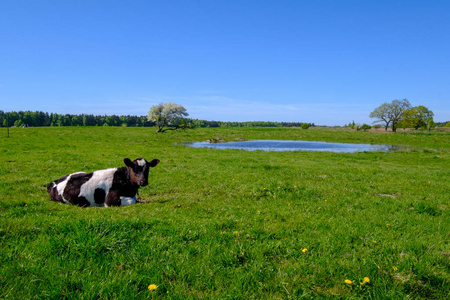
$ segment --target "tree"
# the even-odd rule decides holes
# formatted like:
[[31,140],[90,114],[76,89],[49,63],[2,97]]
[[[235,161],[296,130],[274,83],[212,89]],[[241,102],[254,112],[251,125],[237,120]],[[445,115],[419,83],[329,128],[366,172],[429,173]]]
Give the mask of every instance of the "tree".
[[378,119],[373,122],[374,124],[377,123],[385,122],[385,131],[387,131],[387,127],[388,128],[391,121],[389,118],[389,105],[388,103],[384,103],[378,107],[372,112],[371,112],[369,116],[370,118],[374,118]]
[[427,127],[428,131],[429,131],[434,128],[436,127],[436,123],[434,121],[432,116],[431,116],[427,118]]
[[[150,121],[155,122],[158,128],[155,132],[163,132],[167,130],[175,130],[179,128],[183,128],[183,129],[187,127],[186,123],[182,117],[188,116],[188,114],[183,106],[176,104],[172,102],[167,102],[156,105],[151,108],[148,114],[147,120]],[[164,127],[169,127],[165,129]]]
[[78,117],[80,116],[75,115],[73,117],[72,115],[72,119],[71,122],[72,126],[80,126],[82,124],[82,120]]
[[385,128],[386,132],[390,123],[392,123],[392,131],[396,133],[397,123],[402,120],[403,114],[406,110],[412,107],[407,99],[400,100],[396,99],[389,103],[384,103],[378,107],[370,114],[369,118],[378,118],[374,123],[385,122]]
[[20,119],[19,119],[15,121],[14,124],[15,127],[22,127],[23,123],[24,122]]
[[82,120],[83,127],[84,126],[94,126],[95,124],[95,117],[92,115],[83,115]]
[[6,115],[4,111],[2,110],[0,110],[0,127],[5,126],[3,125],[5,121],[4,120],[6,119]]
[[404,115],[404,117],[402,122],[405,127],[410,128],[415,128],[416,130],[420,127],[424,127],[428,124],[427,120],[431,117],[431,119],[434,115],[434,113],[426,107],[422,106],[416,106],[409,109],[405,110],[403,117]]

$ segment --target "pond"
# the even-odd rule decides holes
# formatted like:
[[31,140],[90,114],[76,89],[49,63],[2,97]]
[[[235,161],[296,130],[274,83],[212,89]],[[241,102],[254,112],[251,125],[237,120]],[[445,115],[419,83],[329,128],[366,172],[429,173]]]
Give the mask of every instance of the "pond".
[[308,141],[280,140],[252,140],[250,141],[224,142],[222,143],[200,142],[186,143],[187,146],[198,148],[230,149],[240,149],[250,151],[260,150],[265,151],[324,151],[342,153],[371,152],[395,152],[400,147],[393,145],[363,144],[339,143]]

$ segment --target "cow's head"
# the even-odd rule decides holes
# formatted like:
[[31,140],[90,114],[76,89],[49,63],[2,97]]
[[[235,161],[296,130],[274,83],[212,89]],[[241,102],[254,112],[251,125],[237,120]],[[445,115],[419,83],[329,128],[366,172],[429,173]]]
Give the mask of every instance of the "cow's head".
[[124,158],[124,162],[128,169],[129,176],[131,181],[139,186],[144,186],[148,185],[148,180],[149,168],[151,167],[155,167],[160,161],[157,159],[153,159],[152,161],[148,162],[144,159],[143,158],[139,158],[133,161],[132,161],[128,158]]

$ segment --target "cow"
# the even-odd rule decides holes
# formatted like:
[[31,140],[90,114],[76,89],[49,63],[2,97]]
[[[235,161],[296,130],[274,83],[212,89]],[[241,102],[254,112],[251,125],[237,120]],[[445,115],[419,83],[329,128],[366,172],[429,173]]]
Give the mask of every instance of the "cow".
[[148,185],[149,168],[155,167],[160,162],[157,158],[149,162],[142,158],[138,158],[132,161],[128,158],[124,158],[125,167],[107,169],[95,171],[91,173],[79,172],[73,173],[62,177],[47,185],[47,189],[51,200],[64,203],[69,203],[83,207],[94,206],[126,206],[136,203],[136,197],[139,187]]

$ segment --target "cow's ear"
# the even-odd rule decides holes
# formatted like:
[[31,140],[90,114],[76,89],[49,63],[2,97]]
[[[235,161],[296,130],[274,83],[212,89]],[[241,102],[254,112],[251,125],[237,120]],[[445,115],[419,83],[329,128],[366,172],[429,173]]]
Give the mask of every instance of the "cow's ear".
[[125,165],[129,167],[133,167],[134,165],[134,164],[129,158],[125,158],[124,161]]
[[158,159],[154,159],[150,162],[148,162],[149,167],[154,167],[161,161]]

